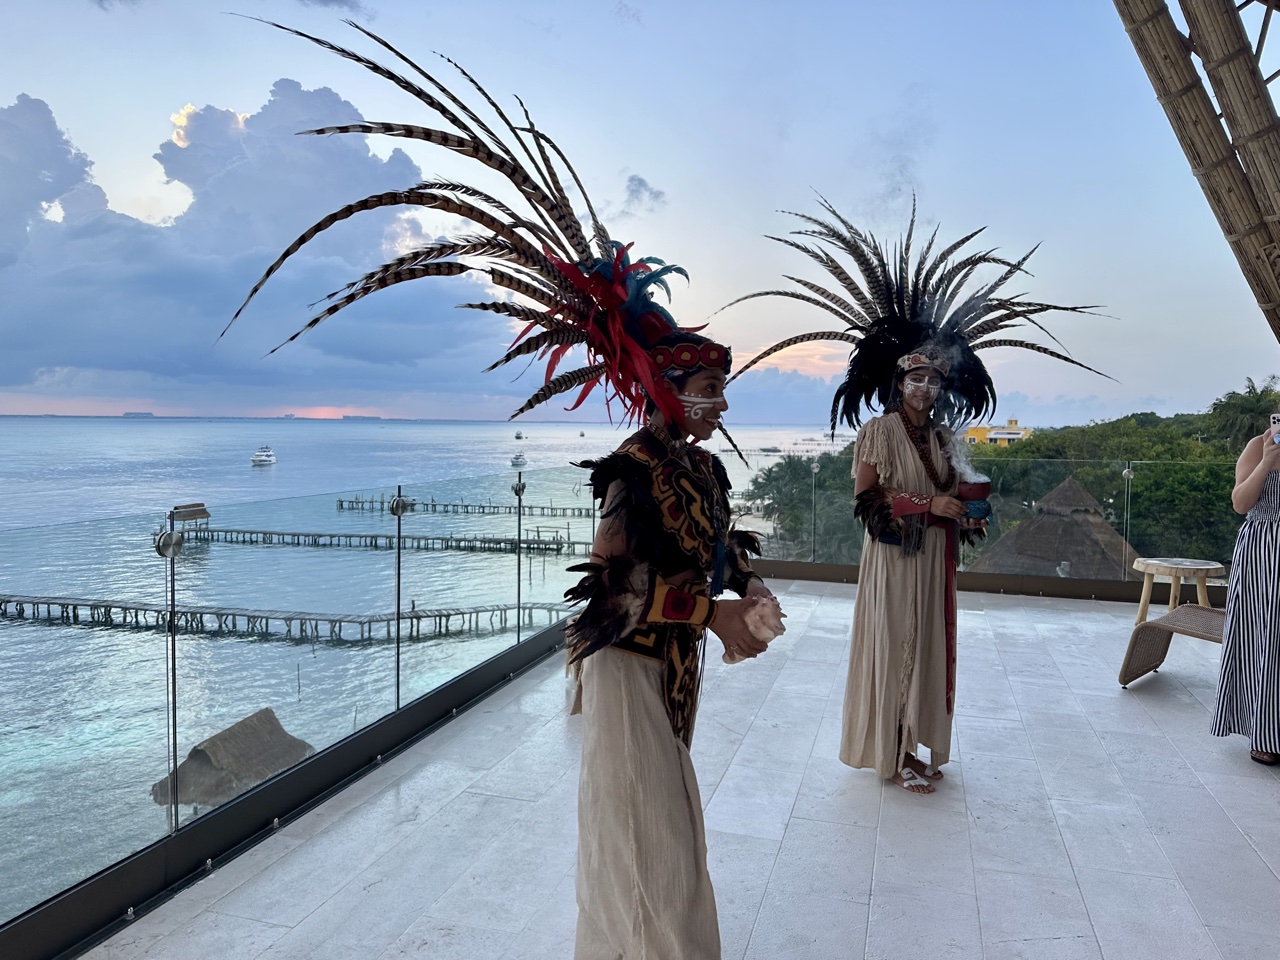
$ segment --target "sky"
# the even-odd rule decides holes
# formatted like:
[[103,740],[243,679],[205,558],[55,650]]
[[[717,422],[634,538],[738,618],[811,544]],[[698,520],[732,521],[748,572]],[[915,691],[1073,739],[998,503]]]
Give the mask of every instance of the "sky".
[[[787,285],[784,275],[824,279],[802,255],[770,240],[799,225],[785,210],[816,214],[819,195],[877,236],[893,241],[905,228],[914,196],[921,225],[950,240],[985,225],[981,243],[1013,257],[1041,244],[1012,291],[1057,304],[1100,304],[1100,316],[1051,315],[1048,325],[1074,357],[1115,381],[1019,350],[985,352],[1000,398],[996,416],[1044,426],[1090,422],[1148,409],[1164,414],[1202,410],[1218,395],[1280,371],[1280,348],[1248,291],[1111,4],[846,0],[807,3],[650,0],[473,0],[456,6],[416,0],[245,0],[175,3],[164,0],[45,0],[7,6],[0,44],[0,414],[280,415],[502,419],[542,383],[539,368],[481,374],[513,336],[499,318],[454,308],[485,293],[472,279],[418,280],[367,298],[276,353],[266,352],[307,321],[309,305],[415,241],[459,230],[448,218],[381,211],[348,219],[291,260],[222,339],[219,334],[264,268],[304,228],[345,203],[438,175],[502,190],[504,184],[437,148],[391,138],[294,136],[304,128],[363,119],[435,124],[423,106],[388,82],[302,40],[232,13],[275,20],[375,55],[381,51],[341,21],[353,18],[425,64],[439,51],[461,63],[508,108],[517,94],[572,161],[613,236],[689,271],[673,288],[673,314],[734,346],[738,362],[783,336],[829,327],[825,313],[773,298],[715,312],[744,293]],[[792,351],[732,385],[730,422],[822,424],[847,354],[835,347]],[[593,400],[573,416],[600,421],[605,409]],[[566,419],[562,404],[549,403],[537,416]]]

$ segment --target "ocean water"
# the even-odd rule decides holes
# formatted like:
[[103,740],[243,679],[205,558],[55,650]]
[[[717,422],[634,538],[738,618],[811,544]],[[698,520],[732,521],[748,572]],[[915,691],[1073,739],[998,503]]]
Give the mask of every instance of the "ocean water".
[[[338,510],[338,498],[387,496],[401,483],[407,496],[423,501],[514,504],[512,454],[524,453],[525,504],[588,506],[584,472],[569,463],[609,452],[627,431],[600,424],[0,417],[0,594],[165,602],[166,568],[152,546],[168,507],[195,500],[209,504],[213,527],[315,533],[394,532],[394,519],[384,512]],[[150,788],[167,773],[166,637],[153,628],[0,620],[0,923],[166,834],[168,809],[151,801]],[[183,632],[178,643],[178,754],[184,758],[193,745],[262,707],[272,707],[286,729],[319,750],[396,707],[395,647],[384,635],[368,640]],[[395,559],[393,550],[189,542],[174,566],[178,604],[342,614],[391,613],[395,608]],[[516,603],[518,562],[513,553],[403,552],[402,605],[428,609]],[[514,619],[502,627],[402,642],[400,702],[407,702],[518,640]],[[515,516],[410,513],[403,520],[405,534],[514,537]],[[574,578],[564,570],[576,558],[552,555],[520,557],[519,595],[523,603],[556,602]],[[744,449],[782,447],[823,436],[814,428],[736,427],[735,438]],[[529,517],[523,519],[523,536],[590,540],[593,519]],[[254,469],[248,456],[264,442],[275,448],[277,465]],[[752,471],[725,453],[733,485],[744,487]],[[523,637],[547,624],[548,614],[536,612]],[[183,807],[183,821],[202,810]],[[770,457],[751,456],[756,469]]]

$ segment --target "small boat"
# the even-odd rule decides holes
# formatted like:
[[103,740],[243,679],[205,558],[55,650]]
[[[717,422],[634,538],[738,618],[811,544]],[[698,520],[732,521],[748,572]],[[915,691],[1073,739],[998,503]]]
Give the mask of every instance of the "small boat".
[[760,453],[771,454],[776,454],[781,453],[781,448],[776,446],[765,446],[760,448]]
[[579,436],[581,437],[585,437],[585,433],[584,431],[580,431]]
[[251,456],[250,461],[253,466],[263,466],[274,465],[276,462],[276,457],[271,447],[267,445],[263,445]]
[[517,430],[515,434],[515,439],[519,440],[525,438],[521,430]]
[[527,460],[522,452],[517,452],[511,459],[511,466],[515,468],[520,469],[527,465]]

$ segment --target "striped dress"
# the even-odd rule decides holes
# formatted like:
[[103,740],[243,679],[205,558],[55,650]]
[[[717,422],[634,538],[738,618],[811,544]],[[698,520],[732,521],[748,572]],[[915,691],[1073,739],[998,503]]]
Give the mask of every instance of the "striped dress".
[[1258,501],[1248,513],[1239,534],[1230,572],[1218,694],[1211,730],[1216,737],[1237,733],[1250,737],[1252,750],[1280,754],[1280,472],[1269,473]]

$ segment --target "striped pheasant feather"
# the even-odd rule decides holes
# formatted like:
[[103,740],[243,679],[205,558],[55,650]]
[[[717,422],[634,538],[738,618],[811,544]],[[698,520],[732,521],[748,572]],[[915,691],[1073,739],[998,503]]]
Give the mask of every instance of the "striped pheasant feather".
[[508,419],[513,419],[554,397],[577,387],[590,387],[603,376],[605,369],[603,363],[581,368],[555,377],[534,394],[517,410]]

